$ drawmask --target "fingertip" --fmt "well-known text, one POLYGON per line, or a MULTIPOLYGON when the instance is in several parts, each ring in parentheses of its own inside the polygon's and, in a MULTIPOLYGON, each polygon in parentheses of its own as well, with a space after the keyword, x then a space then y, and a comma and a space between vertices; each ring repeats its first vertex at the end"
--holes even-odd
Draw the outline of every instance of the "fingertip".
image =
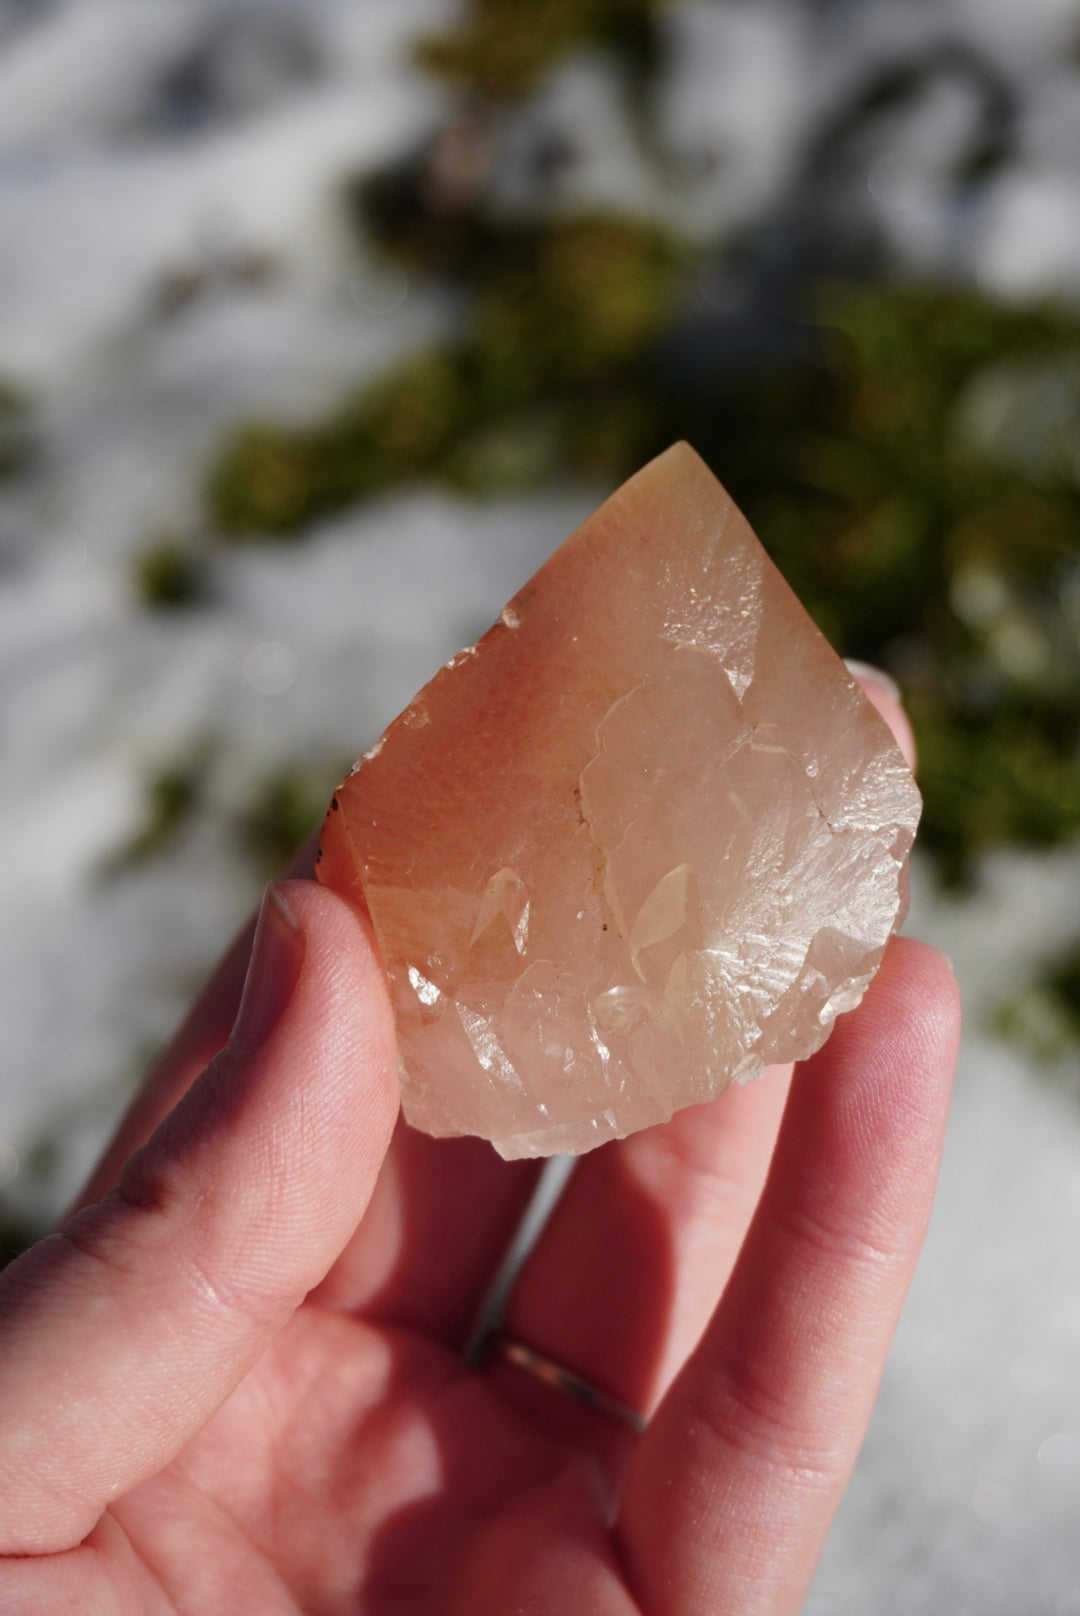
POLYGON ((890 942, 884 962, 892 972, 910 981, 912 987, 941 1000, 952 1014, 958 1015, 960 1010, 960 990, 952 960, 940 949, 926 940, 905 936, 895 936, 890 942))
POLYGON ((309 879, 293 879, 281 883, 281 892, 307 936, 306 954, 293 1009, 291 1035, 298 1047, 317 1048, 323 1052, 322 1064, 333 1072, 335 1080, 323 1101, 351 1111, 350 1128, 355 1129, 358 1113, 363 1113, 372 1132, 388 1147, 399 1102, 394 1016, 386 978, 369 917, 347 898, 309 879))
POLYGON ((366 948, 374 950, 374 941, 368 917, 360 907, 336 891, 305 875, 297 875, 278 881, 278 888, 295 915, 304 923, 305 919, 317 928, 341 926, 347 930, 354 926, 358 928, 366 948))
POLYGON ((880 970, 867 995, 868 1011, 892 1029, 893 1040, 911 1041, 923 1050, 925 1059, 938 1066, 953 1066, 962 1024, 961 990, 950 959, 935 946, 919 939, 898 936, 891 939, 880 970))
POLYGON ((375 1037, 392 1044, 394 1033, 393 1013, 386 975, 368 914, 348 898, 310 879, 296 878, 280 882, 279 889, 307 936, 311 972, 326 981, 335 998, 344 998, 355 1018, 359 1011, 375 1037))
MULTIPOLYGON (((805 1064, 793 1090, 795 1110, 801 1120, 784 1147, 795 1161, 801 1156, 797 1137, 819 1129, 834 1140, 834 1166, 840 1180, 892 1182, 898 1202, 889 1212, 901 1225, 917 1202, 928 1210, 940 1160, 960 1032, 960 995, 949 960, 930 944, 907 938, 893 938, 880 968, 858 1009, 840 1017, 829 1041, 805 1064)), ((852 1198, 851 1214, 856 1215, 863 1190, 852 1198)))
POLYGON ((900 692, 894 681, 880 670, 861 662, 850 660, 845 664, 865 695, 888 725, 909 767, 914 771, 917 763, 916 745, 912 728, 903 706, 900 692))

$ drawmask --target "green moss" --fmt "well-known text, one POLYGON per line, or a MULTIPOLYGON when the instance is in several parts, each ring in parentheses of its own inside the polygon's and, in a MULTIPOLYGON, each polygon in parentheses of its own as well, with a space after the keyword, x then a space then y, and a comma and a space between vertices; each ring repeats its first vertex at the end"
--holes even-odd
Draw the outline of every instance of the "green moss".
POLYGON ((29 413, 25 399, 19 390, 0 381, 0 482, 15 474, 24 464, 29 452, 29 413))
POLYGON ((475 0, 464 23, 449 32, 430 36, 420 43, 417 53, 420 63, 431 72, 466 86, 473 94, 495 98, 517 98, 532 89, 550 66, 572 51, 593 46, 615 51, 638 72, 653 67, 657 54, 656 20, 662 8, 661 0, 531 0, 524 12, 519 0, 475 0))
POLYGON ((103 873, 107 876, 116 875, 143 864, 169 849, 190 823, 202 800, 210 762, 210 747, 202 747, 192 756, 168 766, 150 776, 145 783, 145 807, 143 824, 127 843, 107 860, 103 873))
POLYGON ((151 542, 133 559, 132 580, 136 595, 140 602, 152 610, 168 611, 181 610, 205 601, 209 594, 204 560, 191 545, 170 536, 163 536, 151 542))
POLYGON ((248 807, 239 817, 236 828, 238 839, 263 880, 279 875, 290 859, 321 821, 333 784, 344 775, 349 764, 336 759, 326 764, 294 765, 275 770, 259 782, 253 793, 248 807))
POLYGON ((616 216, 590 216, 529 229, 507 228, 500 254, 488 260, 460 341, 416 357, 309 429, 254 424, 242 428, 226 443, 208 477, 208 500, 218 530, 229 537, 286 536, 311 521, 412 479, 433 477, 478 490, 489 468, 492 488, 531 474, 539 481, 580 454, 577 464, 595 470, 598 442, 609 444, 604 460, 621 448, 611 442, 612 422, 631 418, 641 432, 640 383, 630 388, 628 410, 617 403, 644 348, 657 338, 673 308, 681 270, 676 243, 661 230, 616 216))
POLYGON ((304 437, 297 432, 269 424, 252 423, 239 428, 228 441, 210 475, 208 491, 212 513, 225 534, 245 534, 251 531, 268 534, 292 531, 313 511, 304 437))
POLYGON ((237 539, 261 535, 287 537, 305 524, 409 479, 435 473, 456 432, 473 413, 465 388, 463 369, 456 355, 435 353, 417 357, 390 377, 347 402, 341 410, 312 428, 302 429, 265 425, 243 427, 227 442, 211 472, 208 485, 209 507, 223 535, 237 539))
POLYGON ((634 359, 655 339, 672 312, 680 252, 677 241, 660 230, 620 216, 593 216, 556 223, 536 232, 516 262, 507 262, 499 275, 482 286, 468 328, 476 359, 491 371, 496 387, 508 393, 554 386, 565 396, 575 384, 602 381, 634 359))
POLYGON ((1049 962, 1013 997, 1002 1006, 996 1018, 996 1029, 1046 1063, 1058 1063, 1075 1052, 1080 1042, 1080 939, 1057 958, 1049 962))
POLYGON ((1065 954, 1048 967, 1044 979, 1048 990, 1055 998, 1069 1022, 1075 1037, 1080 1038, 1080 939, 1065 954))
POLYGON ((979 850, 1010 844, 1046 848, 1080 832, 1080 771, 1037 712, 1009 711, 989 715, 981 725, 954 712, 944 701, 911 703, 920 753, 920 780, 928 806, 921 835, 923 844, 939 855, 947 878, 958 883, 968 879, 972 857, 979 850))
POLYGON ((37 1238, 37 1232, 32 1230, 7 1209, 0 1205, 0 1270, 17 1257, 37 1238))

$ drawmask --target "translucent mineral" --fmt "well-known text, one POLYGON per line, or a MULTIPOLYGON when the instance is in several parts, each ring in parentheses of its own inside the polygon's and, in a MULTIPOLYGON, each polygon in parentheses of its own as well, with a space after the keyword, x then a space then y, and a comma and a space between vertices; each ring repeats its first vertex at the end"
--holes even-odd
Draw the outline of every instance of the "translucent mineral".
POLYGON ((721 486, 689 446, 677 444, 629 480, 527 582, 486 635, 443 667, 343 782, 327 815, 317 868, 320 878, 365 904, 373 923, 396 1010, 403 1106, 409 1123, 434 1135, 483 1135, 507 1158, 581 1151, 661 1121, 772 1064, 807 1056, 824 1042, 837 1016, 858 1004, 906 907, 906 861, 919 817, 920 795, 888 729, 796 599, 721 486))

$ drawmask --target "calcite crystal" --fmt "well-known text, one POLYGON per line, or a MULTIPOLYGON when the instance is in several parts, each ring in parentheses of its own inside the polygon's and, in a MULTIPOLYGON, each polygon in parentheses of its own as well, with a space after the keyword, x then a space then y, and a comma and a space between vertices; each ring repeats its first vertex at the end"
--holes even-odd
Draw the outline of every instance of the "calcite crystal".
POLYGON ((906 906, 906 863, 921 807, 917 789, 891 734, 762 550, 746 522, 696 453, 680 443, 645 467, 601 507, 518 593, 489 632, 443 667, 341 784, 327 817, 317 867, 320 878, 368 907, 396 1006, 405 1117, 433 1135, 481 1134, 507 1158, 582 1151, 658 1122, 773 1063, 807 1056, 825 1040, 837 1015, 857 1005, 906 906))

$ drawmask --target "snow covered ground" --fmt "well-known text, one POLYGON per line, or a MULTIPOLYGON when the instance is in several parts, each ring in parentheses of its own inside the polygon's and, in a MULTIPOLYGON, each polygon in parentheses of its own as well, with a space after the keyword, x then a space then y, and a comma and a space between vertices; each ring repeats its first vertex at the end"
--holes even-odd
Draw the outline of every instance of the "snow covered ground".
POLYGON ((956 1616, 1073 1616, 1080 1609, 1080 1388, 1075 1366, 1080 1339, 1080 1089, 1076 1072, 1032 1073, 1013 1051, 986 1035, 987 1021, 1004 984, 1024 979, 1032 959, 1075 928, 1080 855, 1044 859, 1002 858, 989 867, 980 895, 963 905, 941 902, 924 879, 917 879, 909 930, 937 942, 953 960, 963 987, 968 1028, 962 1051, 939 1191, 928 1239, 887 1369, 869 1436, 806 1609, 815 1616, 944 1612, 956 1616))
MULTIPOLYGON (((195 522, 200 474, 226 425, 251 413, 307 417, 449 324, 454 312, 429 292, 383 276, 349 241, 338 204, 343 179, 405 148, 440 118, 439 96, 407 66, 408 39, 450 13, 438 0, 154 0, 0 0, 0 377, 22 386, 32 406, 34 457, 0 495, 0 1196, 20 1217, 46 1218, 78 1179, 138 1072, 255 893, 255 877, 224 828, 270 771, 307 760, 318 769, 361 750, 450 651, 471 639, 602 490, 477 506, 421 489, 325 525, 301 544, 215 553, 208 604, 166 617, 137 604, 130 563, 153 534, 195 522), (159 859, 107 876, 106 863, 144 824, 147 780, 217 736, 204 808, 159 859)), ((943 904, 921 873, 910 927, 947 947, 964 985, 970 1018, 936 1217, 865 1451, 807 1608, 818 1615, 1076 1616, 1080 1611, 1080 1103, 1075 1087, 1033 1072, 986 1032, 990 1007, 1045 946, 1074 926, 1080 859, 996 860, 970 904, 943 904)), ((1080 76, 1064 64, 1080 26, 1077 0, 954 0, 935 6, 693 0, 672 9, 672 64, 658 108, 665 137, 695 175, 680 192, 658 196, 638 169, 606 68, 588 60, 562 67, 537 99, 548 124, 573 128, 578 157, 565 179, 566 199, 625 201, 713 231, 758 217, 781 197, 837 88, 901 40, 979 39, 1014 89, 1021 154, 971 211, 956 208, 941 175, 972 111, 963 84, 939 83, 914 120, 879 132, 851 201, 885 226, 896 255, 914 266, 973 276, 1002 291, 1080 290, 1080 76)))

